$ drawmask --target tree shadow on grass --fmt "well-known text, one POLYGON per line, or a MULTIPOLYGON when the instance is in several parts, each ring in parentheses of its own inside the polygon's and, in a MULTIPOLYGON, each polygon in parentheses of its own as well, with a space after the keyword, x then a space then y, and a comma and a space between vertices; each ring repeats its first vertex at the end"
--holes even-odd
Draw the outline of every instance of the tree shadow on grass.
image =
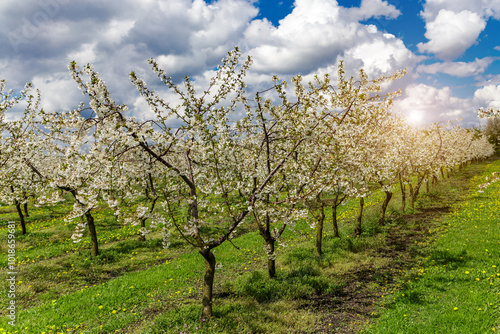
POLYGON ((459 252, 451 252, 447 250, 437 250, 432 252, 431 252, 428 260, 434 264, 446 267, 448 269, 453 270, 458 268, 464 266, 468 259, 467 252, 463 250, 459 252))

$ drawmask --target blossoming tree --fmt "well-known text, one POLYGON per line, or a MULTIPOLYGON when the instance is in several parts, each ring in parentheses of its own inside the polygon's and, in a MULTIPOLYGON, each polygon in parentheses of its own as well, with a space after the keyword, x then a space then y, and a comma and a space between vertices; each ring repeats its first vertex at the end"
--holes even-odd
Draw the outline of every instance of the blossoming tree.
MULTIPOLYGON (((107 137, 108 143, 118 143, 125 146, 125 150, 139 149, 150 155, 156 163, 162 167, 162 185, 170 190, 158 201, 167 213, 168 220, 165 224, 174 226, 180 236, 199 251, 205 262, 202 318, 209 318, 212 314, 212 297, 216 260, 212 250, 231 238, 236 229, 262 198, 262 194, 271 181, 288 162, 298 147, 308 140, 308 130, 299 121, 296 128, 290 129, 290 143, 276 160, 272 161, 271 169, 256 171, 254 151, 255 144, 264 142, 265 133, 255 130, 256 114, 249 113, 239 121, 233 121, 235 115, 241 110, 249 111, 243 79, 250 65, 250 59, 239 65, 240 51, 236 50, 228 54, 203 92, 197 92, 194 84, 189 78, 185 79, 182 86, 177 85, 151 60, 151 65, 161 80, 180 102, 176 105, 168 103, 133 73, 129 76, 156 116, 152 119, 142 123, 130 119, 124 113, 126 107, 113 102, 105 85, 90 65, 80 70, 75 63, 71 63, 71 72, 82 90, 90 98, 92 107, 99 116, 100 135, 107 137), (85 82, 85 76, 90 76, 90 81, 85 82), (254 143, 250 147, 244 144, 249 142, 254 143)), ((300 115, 288 112, 287 108, 281 108, 280 118, 297 120, 300 115)), ((107 155, 111 161, 117 158, 121 153, 107 155)))
MULTIPOLYGON (((391 76, 383 77, 370 81, 362 69, 359 73, 359 79, 345 77, 343 64, 340 62, 338 70, 338 82, 335 87, 325 80, 322 84, 329 88, 325 93, 328 103, 322 102, 322 107, 335 113, 328 118, 324 117, 324 109, 316 117, 323 119, 322 125, 314 134, 312 144, 302 148, 300 156, 302 162, 297 166, 303 170, 297 171, 304 176, 312 175, 304 190, 304 199, 311 215, 315 217, 316 221, 313 225, 316 229, 316 256, 321 255, 323 228, 326 207, 331 206, 333 211, 334 234, 338 237, 337 214, 337 207, 348 197, 359 197, 362 209, 363 199, 369 192, 368 186, 375 168, 370 162, 378 158, 376 150, 380 136, 380 121, 389 116, 388 111, 397 92, 388 93, 382 97, 378 94, 381 90, 381 85, 397 79, 404 75, 405 71, 398 72, 391 76)), ((362 228, 358 223, 359 234, 362 228)))
POLYGON ((36 118, 39 106, 40 98, 40 93, 37 91, 36 95, 31 94, 31 85, 27 84, 24 90, 15 96, 13 91, 4 92, 5 86, 5 82, 1 80, 0 85, 1 102, 0 107, 0 202, 14 204, 18 213, 22 235, 27 233, 25 217, 27 214, 26 205, 29 197, 37 195, 40 191, 41 184, 39 179, 33 175, 29 166, 30 161, 35 164, 40 163, 40 157, 34 149, 35 146, 44 142, 39 139, 36 118), (21 103, 25 104, 25 108, 20 119, 8 121, 5 121, 5 112, 21 103), (25 205, 25 213, 22 209, 23 204, 25 205))

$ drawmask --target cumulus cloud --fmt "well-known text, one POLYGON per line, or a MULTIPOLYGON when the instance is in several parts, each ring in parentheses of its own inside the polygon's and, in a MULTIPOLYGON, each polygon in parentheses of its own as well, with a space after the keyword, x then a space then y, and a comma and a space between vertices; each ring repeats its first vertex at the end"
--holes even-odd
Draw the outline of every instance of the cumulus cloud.
POLYGON ((483 17, 492 17, 496 19, 500 19, 500 3, 496 0, 478 0, 474 1, 466 0, 426 0, 422 14, 422 17, 428 22, 434 20, 438 14, 440 10, 445 9, 456 12, 459 12, 464 10, 468 10, 476 13, 483 17))
POLYGON ((473 62, 440 62, 428 65, 419 65, 416 72, 433 74, 440 73, 444 73, 452 76, 461 77, 467 77, 482 74, 495 59, 492 57, 486 57, 481 59, 477 59, 473 62))
MULTIPOLYGON (((222 0, 206 2, 202 0, 156 0, 109 2, 94 0, 80 2, 65 0, 2 0, 0 4, 0 69, 10 85, 21 87, 29 80, 41 89, 45 107, 49 109, 67 109, 76 107, 83 98, 67 73, 67 64, 74 59, 81 65, 90 62, 108 84, 117 103, 127 103, 136 117, 147 117, 150 111, 128 80, 128 73, 133 70, 155 90, 159 84, 146 61, 152 57, 178 82, 185 75, 192 76, 197 84, 203 84, 228 51, 237 45, 247 54, 253 55, 254 64, 247 81, 248 86, 268 88, 270 75, 278 74, 284 77, 300 73, 309 81, 314 74, 335 73, 339 59, 345 60, 347 75, 354 75, 361 66, 371 78, 392 73, 403 68, 413 69, 424 57, 413 54, 399 38, 378 29, 376 25, 366 25, 359 22, 372 18, 396 19, 401 13, 396 7, 383 0, 362 0, 358 8, 345 8, 331 0, 296 0, 292 12, 280 21, 279 26, 274 26, 266 19, 257 19, 258 9, 254 0, 222 0)), ((410 103, 423 104, 417 97, 427 94, 440 97, 457 106, 461 100, 455 100, 450 91, 412 86, 402 106, 410 109, 410 103)), ((496 15, 496 8, 490 14, 471 8, 449 8, 450 15, 462 20, 461 14, 471 18, 478 14, 478 23, 489 15, 496 15)), ((438 17, 440 8, 434 6, 426 19, 429 24, 437 20, 435 31, 449 21, 438 17)), ((474 62, 474 66, 464 65, 463 73, 480 72, 484 63, 474 62)), ((423 47, 442 54, 435 42, 440 37, 430 34, 431 41, 423 47)), ((439 68, 422 67, 421 72, 445 71, 439 68)), ((408 85, 413 78, 409 74, 398 88, 408 85)), ((451 47, 457 53, 466 46, 455 47, 451 47)), ((465 43, 474 43, 471 36, 465 43)), ((430 114, 432 106, 425 103, 430 114)), ((472 28, 464 26, 468 34, 472 28)), ((437 104, 438 109, 447 104, 437 104)))
POLYGON ((106 30, 102 34, 102 38, 101 43, 105 43, 111 45, 116 45, 122 42, 124 38, 129 35, 130 30, 135 26, 135 21, 131 19, 122 19, 120 20, 116 19, 112 19, 107 25, 106 30))
POLYGON ((330 62, 335 61, 337 55, 349 46, 357 37, 358 28, 355 22, 342 20, 340 13, 341 9, 335 2, 323 0, 314 0, 310 1, 298 0, 291 14, 280 21, 279 27, 274 27, 266 20, 254 20, 245 34, 245 38, 249 44, 249 52, 255 59, 254 70, 262 72, 290 73, 294 71, 304 74, 330 62))
POLYGON ((479 103, 481 107, 494 108, 500 108, 500 85, 488 85, 477 90, 474 94, 474 99, 479 103))
POLYGON ((398 110, 412 118, 416 114, 422 117, 423 122, 427 123, 440 122, 446 121, 452 119, 456 120, 462 117, 464 125, 473 125, 477 124, 477 109, 472 100, 455 97, 449 87, 445 87, 441 89, 423 84, 412 84, 406 89, 404 98, 395 101, 394 110, 398 110))
POLYGON ((368 74, 374 77, 393 72, 408 66, 411 66, 418 61, 419 58, 415 57, 413 53, 405 47, 402 41, 389 34, 381 34, 375 38, 355 46, 345 52, 345 58, 356 60, 362 62, 362 66, 368 74))
MULTIPOLYGON (((7 79, 9 86, 22 87, 25 82, 32 81, 41 86, 46 106, 53 108, 66 106, 67 99, 59 96, 76 96, 65 92, 77 86, 71 82, 67 67, 70 61, 76 60, 78 64, 92 63, 107 83, 118 102, 128 103, 127 99, 135 99, 135 89, 128 80, 128 73, 135 71, 140 75, 152 77, 146 59, 156 57, 174 79, 179 80, 185 75, 193 75, 218 65, 221 59, 238 44, 251 19, 258 14, 258 9, 248 0, 218 0, 208 4, 201 0, 161 0, 106 2, 95 0, 80 2, 65 0, 27 0, 20 2, 7 0, 0 3, 0 47, 2 51, 0 58, 0 67, 4 62, 9 65, 2 72, 2 78, 7 79)), ((77 107, 80 96, 72 105, 77 107)))
POLYGON ((77 87, 69 76, 61 73, 61 74, 50 75, 41 77, 42 76, 35 76, 32 81, 33 85, 41 91, 41 103, 44 109, 48 111, 63 110, 70 110, 76 108, 75 101, 78 101, 82 96, 77 87))
POLYGON ((123 51, 123 46, 132 45, 143 54, 143 59, 164 54, 200 56, 196 61, 210 67, 236 45, 251 19, 259 12, 250 2, 243 0, 221 0, 208 4, 201 0, 153 0, 137 2, 130 0, 123 1, 118 5, 112 2, 88 1, 83 4, 66 0, 26 0, 22 4, 11 2, 0 15, 0 25, 6 33, 0 35, 0 45, 6 57, 20 56, 25 57, 30 54, 39 58, 64 59, 71 55, 82 55, 82 52, 89 52, 82 45, 92 45, 95 53, 93 58, 103 62, 113 57, 116 51, 123 51))
POLYGON ((481 87, 500 84, 500 74, 484 74, 486 75, 482 75, 475 78, 476 80, 475 86, 477 87, 481 87))
POLYGON ((397 18, 402 13, 395 6, 390 4, 385 1, 379 0, 362 0, 360 7, 354 7, 349 9, 348 12, 350 16, 353 20, 360 21, 365 20, 369 18, 376 17, 374 18, 382 17, 386 17, 392 19, 397 18))
POLYGON ((400 13, 395 7, 379 0, 363 1, 360 8, 343 8, 333 1, 325 0, 296 0, 293 12, 280 21, 280 25, 276 27, 266 20, 253 20, 245 34, 245 39, 248 43, 249 52, 255 59, 254 69, 260 72, 268 72, 282 74, 300 73, 305 74, 336 64, 339 59, 345 59, 347 63, 351 63, 366 69, 368 74, 373 76, 393 72, 404 67, 412 67, 419 59, 406 47, 402 41, 389 34, 380 31, 373 25, 366 26, 358 22, 359 19, 377 16, 397 17, 400 13))
POLYGON ((97 60, 96 59, 96 52, 95 48, 97 43, 93 42, 95 43, 86 43, 82 44, 79 50, 75 50, 74 52, 69 52, 67 56, 67 60, 70 61, 75 61, 80 64, 91 63, 92 63, 97 60))
POLYGON ((151 56, 161 55, 169 57, 160 61, 164 61, 172 75, 192 75, 208 67, 216 66, 222 57, 238 43, 250 20, 258 14, 258 9, 248 2, 243 0, 221 0, 207 4, 202 0, 187 1, 183 0, 157 1, 157 9, 153 5, 149 10, 139 13, 139 17, 135 22, 134 26, 129 32, 125 42, 137 45, 142 45, 151 56))
POLYGON ((485 29, 488 19, 500 19, 500 2, 496 0, 480 0, 476 1, 464 0, 426 0, 421 16, 426 21, 426 32, 425 36, 430 42, 418 44, 419 51, 433 53, 442 59, 447 60, 452 60, 457 58, 476 42, 481 32, 485 29))
POLYGON ((485 19, 473 12, 466 10, 457 13, 449 10, 441 9, 434 20, 426 24, 426 30, 425 37, 430 41, 426 43, 420 43, 417 45, 420 52, 424 52, 435 53, 440 59, 451 60, 455 59, 465 52, 468 48, 474 44, 486 25, 485 19))

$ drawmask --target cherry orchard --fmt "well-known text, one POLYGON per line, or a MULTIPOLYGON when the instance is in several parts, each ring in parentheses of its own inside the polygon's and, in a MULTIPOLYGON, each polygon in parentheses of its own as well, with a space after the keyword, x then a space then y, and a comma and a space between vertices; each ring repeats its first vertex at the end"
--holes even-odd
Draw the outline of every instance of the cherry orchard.
MULTIPOLYGON (((484 108, 479 108, 478 113, 479 117, 484 118, 493 118, 500 117, 500 109, 490 108, 489 108, 485 110, 484 108)), ((495 182, 498 181, 498 172, 494 172, 490 178, 486 178, 486 183, 482 184, 479 185, 479 189, 478 192, 484 192, 484 188, 485 190, 490 184, 495 182)))
POLYGON ((315 217, 316 221, 312 226, 316 228, 316 255, 321 256, 323 228, 326 207, 331 207, 333 211, 334 236, 339 237, 337 223, 336 208, 348 197, 358 197, 362 199, 369 193, 366 185, 370 178, 371 165, 367 162, 370 155, 374 154, 373 148, 381 133, 374 134, 379 130, 378 121, 389 116, 388 110, 392 104, 392 99, 400 92, 393 92, 381 97, 377 94, 381 91, 380 85, 399 78, 404 75, 404 71, 396 73, 389 77, 382 77, 370 82, 362 69, 359 73, 359 79, 345 78, 343 64, 339 63, 337 87, 333 88, 329 99, 333 104, 324 106, 328 109, 338 110, 337 118, 326 119, 315 133, 312 145, 302 148, 299 157, 300 161, 296 173, 310 178, 309 182, 305 185, 303 198, 310 214, 315 217))
POLYGON ((228 54, 203 93, 198 94, 192 82, 187 77, 182 87, 178 86, 151 60, 151 65, 167 88, 173 91, 183 103, 173 107, 153 91, 149 90, 145 82, 132 73, 131 79, 156 115, 154 120, 141 123, 122 115, 126 108, 113 102, 106 87, 89 65, 79 70, 75 63, 71 65, 72 74, 82 90, 91 100, 90 105, 99 118, 100 135, 108 137, 103 142, 125 145, 123 150, 108 155, 110 161, 118 158, 125 152, 135 149, 141 150, 150 155, 163 169, 161 183, 156 188, 165 187, 169 190, 158 200, 170 220, 166 223, 173 225, 183 239, 197 249, 204 259, 206 266, 203 290, 203 306, 202 317, 209 318, 212 314, 212 293, 216 261, 212 250, 231 238, 237 227, 258 204, 267 188, 273 185, 273 180, 298 148, 309 140, 313 128, 319 124, 317 120, 310 122, 302 106, 309 103, 285 103, 274 109, 274 124, 279 125, 287 142, 276 157, 265 164, 270 168, 259 168, 255 154, 260 154, 268 133, 258 126, 262 113, 253 112, 245 93, 244 76, 250 65, 250 59, 239 65, 240 52, 236 50, 228 54), (239 108, 246 111, 246 116, 234 123, 230 121, 239 108), (173 118, 181 124, 173 130, 170 126, 173 118), (86 76, 90 77, 89 83, 82 80, 86 76))
MULTIPOLYGON (((151 67, 165 87, 165 92, 155 92, 133 72, 129 77, 155 116, 142 122, 127 115, 127 106, 114 101, 105 83, 90 64, 79 68, 74 61, 69 67, 72 77, 90 101, 89 108, 84 105, 70 112, 38 112, 35 98, 19 123, 4 121, 4 111, 28 95, 3 94, 0 112, 2 135, 0 161, 7 162, 0 166, 2 176, 16 173, 17 178, 7 178, 1 192, 19 183, 36 181, 37 188, 32 187, 40 204, 61 202, 63 190, 74 197, 73 209, 68 219, 78 222, 73 238, 77 242, 83 237, 85 228, 89 227, 93 256, 98 254, 97 231, 92 212, 99 206, 108 205, 122 222, 141 225, 142 236, 156 227, 163 228, 164 246, 169 246, 169 237, 183 240, 199 252, 205 263, 201 320, 212 317, 212 300, 216 261, 214 249, 228 241, 237 247, 238 228, 243 224, 255 224, 264 240, 270 278, 275 276, 275 246, 287 226, 292 227, 298 219, 314 220, 313 227, 317 227, 316 252, 321 255, 321 239, 326 206, 333 208, 336 233, 336 208, 347 198, 360 198, 360 206, 356 234, 362 234, 361 222, 364 198, 374 190, 372 184, 380 184, 387 195, 382 210, 385 215, 392 187, 398 177, 403 191, 409 186, 413 205, 421 184, 444 168, 451 168, 475 157, 485 157, 493 152, 484 137, 470 136, 469 132, 433 125, 425 129, 412 128, 402 118, 390 113, 393 99, 399 92, 378 96, 382 85, 403 76, 404 71, 370 81, 361 69, 358 79, 345 77, 343 63, 339 64, 336 85, 328 75, 304 85, 300 76, 293 77, 289 90, 287 83, 274 77, 267 89, 250 98, 244 80, 251 63, 250 57, 240 64, 240 51, 236 49, 228 54, 205 87, 201 91, 196 82, 187 77, 179 86, 151 59, 151 67), (169 95, 173 103, 161 97, 169 95)), ((4 199, 14 204, 13 196, 4 199)))
POLYGON ((41 161, 40 157, 34 148, 44 142, 39 135, 38 127, 36 119, 40 100, 40 94, 37 90, 35 96, 31 94, 32 87, 28 84, 16 97, 13 91, 4 93, 5 85, 5 81, 0 81, 0 92, 2 100, 0 106, 0 132, 3 134, 0 138, 0 203, 10 203, 14 204, 18 213, 21 229, 21 234, 27 234, 25 218, 28 215, 26 207, 29 198, 40 194, 41 190, 41 180, 36 176, 32 174, 30 164, 38 165, 41 161), (25 109, 21 118, 17 120, 8 122, 4 121, 6 111, 13 108, 19 104, 25 104, 25 109), (25 212, 22 211, 22 204, 25 208, 25 212))

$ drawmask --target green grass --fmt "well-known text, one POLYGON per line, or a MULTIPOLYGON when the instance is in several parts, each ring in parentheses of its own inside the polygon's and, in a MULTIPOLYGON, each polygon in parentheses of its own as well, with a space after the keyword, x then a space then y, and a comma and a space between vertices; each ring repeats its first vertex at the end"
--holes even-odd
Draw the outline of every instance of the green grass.
MULTIPOLYGON (((493 184, 483 193, 478 193, 477 185, 484 182, 484 176, 473 178, 469 192, 465 194, 462 202, 452 206, 451 213, 438 222, 429 239, 421 244, 421 256, 413 269, 406 272, 398 289, 385 292, 380 302, 379 317, 363 331, 370 333, 492 333, 500 330, 500 183, 493 184)), ((500 160, 486 167, 486 175, 500 169, 500 160)))
MULTIPOLYGON (((390 205, 387 222, 384 226, 377 225, 377 214, 384 194, 376 192, 365 203, 364 231, 360 237, 351 238, 359 201, 353 200, 339 208, 340 240, 331 236, 331 212, 326 213, 323 256, 314 257, 314 232, 307 221, 297 223, 294 233, 287 229, 283 237, 285 246, 277 246, 277 278, 272 280, 267 279, 266 258, 263 241, 249 220, 240 231, 249 231, 215 249, 218 266, 215 282, 214 319, 200 322, 201 306, 201 281, 204 270, 203 258, 183 242, 174 242, 169 250, 162 249, 159 232, 148 235, 146 243, 137 240, 137 228, 117 223, 110 210, 100 209, 95 214, 101 254, 94 258, 90 256, 88 235, 77 245, 70 240, 75 223, 65 222, 62 216, 44 208, 30 208, 34 213, 28 224, 28 235, 17 237, 18 272, 16 289, 17 321, 15 330, 6 323, 6 297, 0 300, 0 332, 39 333, 169 333, 293 333, 340 332, 341 327, 347 330, 371 330, 382 333, 398 333, 398 329, 384 331, 385 321, 400 303, 405 307, 403 320, 419 313, 410 313, 408 307, 424 307, 427 300, 436 301, 426 293, 431 290, 420 290, 410 285, 419 283, 434 266, 442 271, 432 283, 443 290, 441 298, 448 295, 447 288, 452 281, 445 274, 466 269, 472 275, 481 273, 480 281, 470 280, 473 288, 488 281, 483 266, 473 262, 474 253, 464 246, 455 249, 448 245, 433 249, 456 224, 447 220, 436 225, 429 221, 436 213, 418 208, 431 207, 450 207, 462 193, 454 182, 467 185, 467 177, 459 173, 433 187, 429 193, 422 192, 416 209, 400 213, 397 192, 390 205), (407 240, 417 240, 415 244, 406 247, 407 240), (377 312, 372 304, 384 304, 377 312), (413 263, 415 256, 420 256, 420 262, 413 263), (383 290, 384 298, 375 295, 383 290), (350 301, 359 301, 359 308, 350 301), (371 328, 365 327, 366 321, 370 322, 371 328)), ((6 221, 16 220, 14 208, 2 206, 0 210, 0 265, 6 267, 6 221)), ((491 237, 489 255, 498 259, 498 246, 491 237)), ((469 174, 482 173, 485 163, 468 167, 469 174)), ((0 274, 2 296, 7 288, 6 273, 0 274)), ((487 319, 482 317, 482 325, 495 326, 487 319)), ((61 205, 57 211, 69 211, 67 206, 61 205)), ((498 303, 492 301, 485 315, 498 303)), ((464 311, 458 308, 450 313, 456 315, 464 311)), ((485 194, 475 199, 470 197, 471 202, 489 196, 485 194)), ((412 333, 404 327, 402 333, 412 333)), ((492 233, 491 228, 482 234, 492 233)))

